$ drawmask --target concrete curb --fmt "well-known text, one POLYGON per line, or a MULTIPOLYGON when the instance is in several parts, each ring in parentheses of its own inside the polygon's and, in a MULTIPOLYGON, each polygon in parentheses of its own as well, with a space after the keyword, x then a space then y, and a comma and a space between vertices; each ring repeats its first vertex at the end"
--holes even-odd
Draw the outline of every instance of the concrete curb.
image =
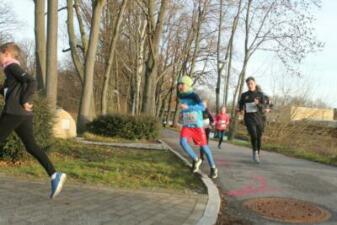
POLYGON ((116 143, 108 142, 90 141, 86 140, 83 138, 81 138, 77 137, 76 140, 84 144, 99 145, 115 147, 121 147, 137 149, 154 150, 167 150, 161 143, 155 144, 151 144, 133 143, 116 143))
MULTIPOLYGON (((197 225, 214 225, 217 221, 218 215, 220 210, 221 200, 219 191, 217 187, 213 182, 206 174, 201 171, 197 172, 200 174, 202 182, 203 182, 207 189, 208 195, 208 199, 207 203, 206 208, 203 215, 196 224, 197 225)), ((159 140, 165 148, 169 150, 173 153, 179 158, 187 165, 190 167, 192 166, 190 162, 178 152, 172 148, 166 143, 162 140, 159 140)))

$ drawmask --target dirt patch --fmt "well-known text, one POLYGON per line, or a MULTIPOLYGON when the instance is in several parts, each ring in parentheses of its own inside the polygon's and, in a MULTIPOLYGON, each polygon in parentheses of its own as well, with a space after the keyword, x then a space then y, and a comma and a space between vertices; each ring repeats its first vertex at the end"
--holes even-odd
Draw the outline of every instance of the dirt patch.
POLYGON ((332 216, 329 212, 319 207, 312 203, 288 198, 269 197, 267 198, 260 198, 248 200, 243 203, 244 207, 245 207, 264 217, 268 219, 284 222, 293 223, 316 224, 327 220, 332 216))

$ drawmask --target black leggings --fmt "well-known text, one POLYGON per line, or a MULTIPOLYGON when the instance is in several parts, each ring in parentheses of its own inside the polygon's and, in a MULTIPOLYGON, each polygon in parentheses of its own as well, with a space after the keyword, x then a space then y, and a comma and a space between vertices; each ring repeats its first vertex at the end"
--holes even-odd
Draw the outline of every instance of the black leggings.
POLYGON ((263 124, 260 124, 252 122, 247 122, 246 125, 249 135, 250 135, 251 143, 253 151, 257 151, 259 152, 261 148, 261 142, 264 126, 263 128, 263 124))
POLYGON ((33 116, 23 116, 17 115, 3 114, 0 118, 0 143, 4 141, 8 137, 12 131, 15 131, 16 133, 22 141, 26 149, 33 157, 37 159, 40 164, 41 164, 50 177, 55 171, 54 166, 53 166, 45 152, 41 150, 39 146, 36 143, 35 139, 33 135, 33 116))
POLYGON ((217 144, 220 146, 222 144, 225 133, 225 130, 218 130, 219 143, 217 144))

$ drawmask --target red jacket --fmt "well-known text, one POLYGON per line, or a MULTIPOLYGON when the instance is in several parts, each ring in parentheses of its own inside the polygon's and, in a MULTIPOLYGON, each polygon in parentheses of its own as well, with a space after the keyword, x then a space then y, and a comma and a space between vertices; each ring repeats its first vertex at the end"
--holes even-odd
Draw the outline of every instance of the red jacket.
POLYGON ((222 131, 222 130, 226 130, 227 129, 230 122, 230 116, 228 114, 224 113, 219 113, 216 117, 215 119, 216 129, 222 131))

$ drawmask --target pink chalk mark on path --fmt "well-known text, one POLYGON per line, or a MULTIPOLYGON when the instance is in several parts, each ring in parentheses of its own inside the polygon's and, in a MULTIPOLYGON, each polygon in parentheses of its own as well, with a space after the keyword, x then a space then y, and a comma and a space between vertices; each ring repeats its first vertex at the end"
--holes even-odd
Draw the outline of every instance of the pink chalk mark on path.
POLYGON ((266 179, 262 176, 254 176, 252 177, 254 184, 249 184, 244 186, 237 189, 232 190, 227 192, 227 195, 235 197, 241 197, 254 194, 261 193, 274 192, 279 191, 275 188, 269 188, 266 179))

